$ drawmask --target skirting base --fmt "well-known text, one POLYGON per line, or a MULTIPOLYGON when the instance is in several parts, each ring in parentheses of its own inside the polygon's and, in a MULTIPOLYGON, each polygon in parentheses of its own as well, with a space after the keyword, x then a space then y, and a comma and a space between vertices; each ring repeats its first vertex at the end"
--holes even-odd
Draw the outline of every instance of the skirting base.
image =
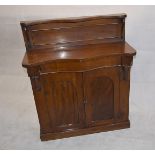
POLYGON ((102 126, 91 127, 87 128, 73 130, 71 131, 67 131, 56 133, 52 133, 40 134, 40 137, 42 141, 52 140, 57 139, 70 137, 83 135, 96 133, 101 132, 116 130, 120 129, 129 128, 130 126, 130 121, 128 120, 129 121, 119 122, 121 123, 110 124, 102 126))

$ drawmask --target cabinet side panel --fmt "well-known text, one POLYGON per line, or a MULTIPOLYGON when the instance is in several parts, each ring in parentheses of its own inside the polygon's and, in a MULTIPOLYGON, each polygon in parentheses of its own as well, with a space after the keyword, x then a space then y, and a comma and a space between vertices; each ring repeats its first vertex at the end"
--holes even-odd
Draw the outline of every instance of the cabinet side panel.
POLYGON ((51 132, 52 127, 49 117, 46 104, 44 98, 44 93, 43 89, 39 90, 40 91, 36 90, 36 85, 35 81, 33 77, 29 78, 31 79, 31 83, 33 91, 33 93, 35 101, 37 111, 40 125, 40 130, 42 134, 45 133, 51 132))

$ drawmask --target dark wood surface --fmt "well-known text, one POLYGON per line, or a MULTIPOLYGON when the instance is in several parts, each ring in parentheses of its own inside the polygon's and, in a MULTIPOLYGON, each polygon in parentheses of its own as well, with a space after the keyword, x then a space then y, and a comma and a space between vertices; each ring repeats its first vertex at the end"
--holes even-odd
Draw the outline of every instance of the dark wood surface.
POLYGON ((38 49, 28 50, 32 52, 29 52, 25 53, 25 56, 23 62, 23 66, 29 66, 36 65, 47 62, 51 61, 62 60, 68 60, 66 61, 73 60, 82 60, 87 59, 87 60, 92 58, 104 56, 109 56, 114 55, 112 56, 121 55, 127 55, 131 56, 135 55, 136 52, 135 51, 128 43, 120 42, 116 42, 118 43, 112 43, 89 45, 85 45, 77 47, 73 47, 69 49, 65 50, 65 49, 54 50, 50 48, 42 49, 38 49))
POLYGON ((67 48, 71 46, 84 45, 100 43, 109 42, 113 42, 124 41, 125 39, 125 19, 126 15, 124 14, 117 14, 119 15, 104 16, 88 17, 82 18, 60 19, 56 20, 52 20, 33 22, 21 22, 22 29, 27 50, 32 49, 40 48, 51 47, 55 49, 59 48, 63 46, 63 47, 67 48))
POLYGON ((130 79, 130 69, 132 65, 133 57, 136 53, 135 49, 130 46, 125 40, 125 14, 119 14, 117 15, 101 16, 50 20, 25 22, 21 22, 22 29, 26 47, 26 52, 22 63, 23 67, 27 67, 28 76, 30 77, 36 106, 40 125, 40 136, 41 140, 47 140, 67 137, 80 135, 104 131, 108 131, 130 127, 129 116, 129 101, 130 79))

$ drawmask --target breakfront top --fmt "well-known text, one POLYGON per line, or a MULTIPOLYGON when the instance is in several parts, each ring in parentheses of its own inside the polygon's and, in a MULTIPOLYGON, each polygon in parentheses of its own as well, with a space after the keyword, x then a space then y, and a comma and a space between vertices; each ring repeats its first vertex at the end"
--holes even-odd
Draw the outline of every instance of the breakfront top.
POLYGON ((113 15, 88 17, 61 19, 46 20, 42 21, 21 22, 22 31, 23 31, 26 49, 25 56, 22 63, 24 67, 29 67, 39 65, 48 62, 58 62, 65 61, 80 62, 102 57, 109 56, 126 56, 130 55, 132 56, 136 54, 136 52, 125 40, 125 20, 126 14, 117 14, 113 15))

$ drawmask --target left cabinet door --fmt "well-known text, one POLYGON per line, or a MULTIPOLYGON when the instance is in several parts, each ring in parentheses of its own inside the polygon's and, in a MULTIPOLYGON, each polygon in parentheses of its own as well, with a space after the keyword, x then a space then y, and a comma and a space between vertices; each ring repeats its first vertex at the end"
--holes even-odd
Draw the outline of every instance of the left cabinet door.
POLYGON ((85 116, 84 113, 83 94, 82 77, 82 73, 75 73, 71 72, 71 73, 64 72, 60 73, 52 73, 42 74, 40 77, 40 82, 41 82, 44 95, 45 105, 43 105, 47 107, 47 114, 48 112, 49 119, 51 126, 52 132, 59 132, 68 130, 73 129, 82 128, 84 125, 85 116))

